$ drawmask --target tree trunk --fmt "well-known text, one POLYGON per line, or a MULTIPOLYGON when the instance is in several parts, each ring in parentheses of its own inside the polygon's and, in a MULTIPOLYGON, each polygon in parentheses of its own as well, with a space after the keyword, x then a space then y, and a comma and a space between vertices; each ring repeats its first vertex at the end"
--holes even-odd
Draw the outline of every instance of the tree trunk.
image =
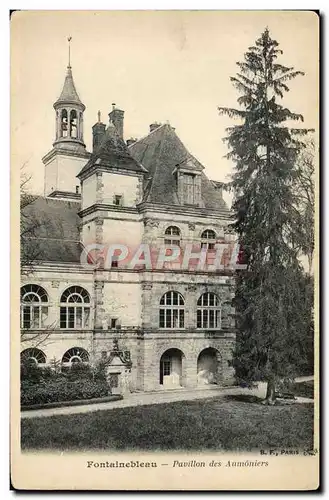
POLYGON ((265 399, 263 402, 264 404, 273 405, 274 405, 276 400, 275 391, 275 382, 274 378, 270 378, 267 382, 267 390, 265 399))

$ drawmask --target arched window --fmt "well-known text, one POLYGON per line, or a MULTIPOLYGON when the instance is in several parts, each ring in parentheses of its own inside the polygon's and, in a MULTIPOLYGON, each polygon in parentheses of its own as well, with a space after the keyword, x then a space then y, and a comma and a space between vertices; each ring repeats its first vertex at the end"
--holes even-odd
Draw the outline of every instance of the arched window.
POLYGON ((70 115, 70 137, 75 138, 77 138, 77 114, 75 110, 71 110, 70 115))
POLYGON ((60 328, 67 329, 76 329, 87 328, 89 327, 90 307, 90 298, 88 292, 80 286, 72 286, 65 290, 61 297, 60 314, 60 328))
POLYGON ((180 246, 181 233, 179 228, 175 226, 170 226, 166 229, 165 234, 165 242, 164 240, 165 245, 176 246, 180 246))
POLYGON ((197 328, 212 329, 220 328, 221 319, 221 315, 220 304, 218 297, 213 293, 207 292, 200 296, 197 303, 197 328))
POLYGON ((207 229, 201 234, 201 246, 202 248, 206 247, 207 249, 211 250, 215 248, 216 238, 216 234, 213 230, 207 229))
POLYGON ((83 115, 81 111, 79 114, 79 124, 78 128, 79 134, 79 139, 82 140, 83 132, 83 115))
POLYGON ((21 363, 29 363, 37 365, 40 364, 45 364, 46 362, 46 356, 42 350, 35 348, 27 348, 21 352, 21 363))
POLYGON ((67 137, 68 135, 68 114, 66 109, 63 109, 61 113, 61 136, 63 137, 67 137))
POLYGON ((65 352, 65 353, 62 358, 62 363, 65 364, 86 363, 90 362, 89 361, 89 355, 87 351, 85 349, 77 347, 74 347, 65 352))
POLYGON ((44 322, 48 316, 48 296, 45 290, 41 286, 32 284, 30 285, 26 285, 21 288, 21 328, 28 329, 40 329, 44 327, 44 322))
POLYGON ((173 291, 169 291, 163 295, 160 301, 159 320, 159 324, 160 328, 177 329, 184 328, 184 299, 182 295, 177 292, 173 291))

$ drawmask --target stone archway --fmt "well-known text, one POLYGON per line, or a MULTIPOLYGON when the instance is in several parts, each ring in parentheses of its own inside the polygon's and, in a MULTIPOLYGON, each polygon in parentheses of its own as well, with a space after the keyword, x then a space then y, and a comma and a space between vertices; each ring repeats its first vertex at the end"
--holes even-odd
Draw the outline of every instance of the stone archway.
POLYGON ((179 349, 175 348, 170 348, 163 353, 160 359, 159 375, 160 379, 160 386, 167 389, 174 388, 178 388, 184 386, 184 364, 185 356, 183 352, 179 349))
POLYGON ((197 361, 197 377, 198 385, 203 385, 220 384, 222 381, 222 361, 221 356, 218 350, 211 347, 209 347, 202 350, 199 354, 197 361))

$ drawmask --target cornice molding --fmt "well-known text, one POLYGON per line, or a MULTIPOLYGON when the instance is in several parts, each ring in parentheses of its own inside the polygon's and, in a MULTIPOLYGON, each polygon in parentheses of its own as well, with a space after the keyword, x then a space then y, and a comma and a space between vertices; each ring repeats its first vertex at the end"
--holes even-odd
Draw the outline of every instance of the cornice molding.
MULTIPOLYGON (((53 157, 58 156, 66 156, 78 158, 84 158, 87 160, 91 157, 91 153, 87 151, 83 152, 73 151, 69 149, 62 149, 53 147, 47 154, 42 157, 42 162, 45 164, 49 162, 53 157)), ((81 146, 83 143, 78 142, 81 146)))

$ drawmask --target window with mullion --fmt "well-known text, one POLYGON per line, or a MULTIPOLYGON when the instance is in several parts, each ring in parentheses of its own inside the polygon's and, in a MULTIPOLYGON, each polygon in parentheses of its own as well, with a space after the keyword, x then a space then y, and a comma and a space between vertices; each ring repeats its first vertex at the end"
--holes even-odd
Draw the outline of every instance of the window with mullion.
POLYGON ((220 307, 218 298, 215 294, 207 292, 200 297, 197 304, 197 328, 204 329, 217 329, 221 328, 220 307))
POLYGON ((159 328, 174 329, 184 328, 184 299, 178 292, 170 291, 163 295, 160 301, 159 318, 159 328))
POLYGON ((90 307, 90 298, 88 292, 82 288, 77 286, 74 286, 69 288, 62 294, 60 312, 60 329, 81 329, 89 327, 90 307))

